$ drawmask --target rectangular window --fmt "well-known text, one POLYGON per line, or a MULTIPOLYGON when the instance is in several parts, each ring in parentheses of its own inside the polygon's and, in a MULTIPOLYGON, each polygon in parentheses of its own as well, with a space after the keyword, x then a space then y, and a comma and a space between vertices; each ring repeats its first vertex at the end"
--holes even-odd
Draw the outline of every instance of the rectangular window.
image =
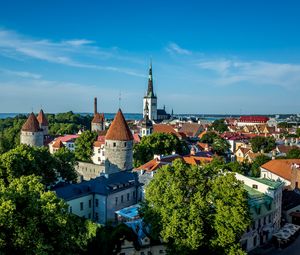
POLYGON ((269 223, 271 223, 271 213, 269 216, 269 223))
POLYGON ((257 244, 257 236, 255 236, 253 240, 253 246, 255 247, 257 244))
POLYGON ((127 193, 127 201, 131 200, 130 199, 130 193, 127 193))
POLYGON ((83 202, 80 202, 80 209, 82 212, 83 208, 83 202))
POLYGON ((252 188, 257 189, 258 189, 258 185, 254 184, 253 183, 252 188))
POLYGON ((124 198, 123 200, 123 195, 121 195, 121 203, 123 203, 123 202, 124 198))
POLYGON ((91 213, 89 213, 88 218, 91 219, 91 213))
POLYGON ((98 221, 99 217, 97 211, 95 214, 95 220, 98 221))
POLYGON ((98 153, 100 153, 100 147, 98 150, 98 153))
POLYGON ((258 207, 257 210, 257 211, 258 216, 261 212, 261 207, 258 207))
POLYGON ((114 147, 116 147, 116 143, 114 141, 113 146, 114 147))
POLYGON ((72 213, 72 206, 69 207, 69 212, 72 213))
POLYGON ((97 199, 95 199, 95 207, 98 207, 99 203, 99 200, 97 199))
POLYGON ((115 197, 115 205, 119 204, 118 203, 118 197, 115 197))
POLYGON ((92 206, 92 200, 90 198, 89 203, 89 208, 93 207, 92 206))

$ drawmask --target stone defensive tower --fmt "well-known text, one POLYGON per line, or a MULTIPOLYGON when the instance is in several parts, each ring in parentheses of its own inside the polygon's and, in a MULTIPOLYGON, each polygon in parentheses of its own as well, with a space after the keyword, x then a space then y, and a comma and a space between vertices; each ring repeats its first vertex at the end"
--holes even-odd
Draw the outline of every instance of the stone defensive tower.
POLYGON ((94 117, 91 123, 91 131, 96 131, 96 132, 105 130, 105 122, 104 113, 100 114, 97 110, 97 99, 95 96, 94 101, 94 117))
POLYGON ((43 135, 48 135, 49 130, 49 126, 48 121, 42 109, 41 109, 38 115, 37 120, 38 120, 40 129, 44 130, 43 131, 43 135))
POLYGON ((23 144, 27 144, 27 145, 40 147, 43 146, 44 142, 44 136, 43 131, 40 127, 40 125, 36 117, 32 111, 27 120, 22 127, 21 132, 20 139, 20 143, 23 144))
POLYGON ((110 174, 122 171, 132 170, 133 166, 133 136, 122 113, 121 109, 119 109, 105 137, 105 173, 110 174))

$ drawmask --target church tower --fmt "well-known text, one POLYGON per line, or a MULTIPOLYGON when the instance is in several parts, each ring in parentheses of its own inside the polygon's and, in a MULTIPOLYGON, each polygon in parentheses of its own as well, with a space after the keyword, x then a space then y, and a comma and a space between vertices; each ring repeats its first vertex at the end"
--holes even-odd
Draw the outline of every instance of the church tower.
POLYGON ((132 170, 133 166, 133 136, 122 113, 121 109, 119 109, 112 123, 109 128, 105 137, 105 173, 108 174, 116 173, 122 171, 132 170))
POLYGON ((141 137, 146 136, 152 134, 153 130, 153 125, 151 120, 149 120, 149 112, 148 103, 146 100, 146 104, 144 112, 144 118, 142 122, 141 131, 140 133, 141 137))
POLYGON ((157 120, 157 98, 155 94, 154 93, 153 85, 152 66, 152 61, 150 64, 149 70, 148 87, 146 96, 144 96, 143 103, 143 117, 145 117, 145 110, 146 106, 148 103, 149 120, 154 121, 152 120, 157 120), (145 103, 147 102, 147 104, 145 103))
POLYGON ((94 117, 91 123, 91 131, 95 131, 97 132, 105 130, 105 124, 104 113, 100 114, 97 110, 97 99, 95 96, 94 101, 94 117))
POLYGON ((21 132, 20 139, 20 143, 23 144, 27 144, 27 145, 40 147, 44 145, 44 136, 43 131, 40 127, 40 125, 36 117, 32 111, 27 120, 22 127, 21 132))

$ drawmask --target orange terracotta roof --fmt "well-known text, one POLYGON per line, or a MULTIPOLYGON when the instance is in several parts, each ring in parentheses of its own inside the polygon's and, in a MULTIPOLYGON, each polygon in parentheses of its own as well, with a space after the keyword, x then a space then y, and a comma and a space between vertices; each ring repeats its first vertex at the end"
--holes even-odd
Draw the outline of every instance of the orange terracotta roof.
POLYGON ((292 175, 291 167, 293 163, 300 164, 300 159, 275 159, 268 162, 261 166, 261 168, 263 168, 285 179, 291 181, 292 175))
POLYGON ((97 112, 97 113, 94 114, 94 119, 93 117, 92 123, 100 123, 104 121, 104 113, 101 114, 97 112))
POLYGON ((251 151, 251 149, 242 147, 240 147, 235 151, 241 150, 241 151, 244 155, 251 151))
POLYGON ((183 123, 182 126, 179 131, 185 134, 185 135, 193 137, 197 135, 201 132, 202 129, 203 131, 203 126, 201 124, 195 123, 183 123))
POLYGON ((119 110, 115 116, 115 117, 110 127, 107 132, 105 139, 108 140, 127 141, 133 140, 133 136, 129 128, 121 110, 120 108, 119 110))
POLYGON ((299 149, 300 151, 300 147, 293 145, 294 146, 283 145, 279 145, 278 144, 277 149, 280 153, 288 153, 290 150, 295 149, 299 149))
POLYGON ((197 143, 198 147, 200 147, 202 149, 208 149, 209 148, 209 144, 207 143, 203 143, 199 142, 197 143))
POLYGON ((56 139, 52 145, 52 148, 57 148, 58 149, 64 147, 64 145, 61 140, 57 139, 57 141, 56 139))
POLYGON ((94 147, 102 147, 100 146, 106 143, 103 141, 95 141, 93 144, 94 147))
POLYGON ((180 138, 183 136, 180 133, 176 132, 176 131, 173 127, 173 126, 165 124, 155 124, 153 127, 153 133, 162 133, 173 134, 180 138))
POLYGON ((49 126, 48 121, 42 109, 41 109, 37 117, 37 119, 40 125, 44 126, 48 126, 48 124, 49 126))
POLYGON ((35 115, 33 114, 35 113, 31 113, 26 121, 22 127, 22 129, 20 130, 24 131, 33 132, 37 132, 41 131, 39 125, 39 123, 35 115))

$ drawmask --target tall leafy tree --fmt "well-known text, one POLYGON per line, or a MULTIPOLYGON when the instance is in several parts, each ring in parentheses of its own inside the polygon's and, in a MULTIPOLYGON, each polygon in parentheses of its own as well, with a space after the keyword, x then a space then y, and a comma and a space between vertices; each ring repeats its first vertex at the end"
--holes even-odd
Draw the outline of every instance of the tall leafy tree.
POLYGON ((155 154, 169 155, 173 152, 180 154, 187 154, 189 151, 187 146, 185 142, 181 141, 178 137, 172 134, 160 133, 155 133, 148 136, 145 136, 142 138, 140 143, 134 145, 134 164, 136 167, 145 163, 152 159, 155 154))
POLYGON ((250 141, 253 152, 257 152, 262 151, 266 152, 266 153, 271 151, 272 150, 276 147, 275 139, 272 137, 267 137, 257 136, 253 138, 250 141))
POLYGON ((286 157, 286 158, 291 159, 300 158, 300 148, 295 148, 291 149, 291 150, 287 152, 286 157))
POLYGON ((54 156, 50 154, 47 148, 43 147, 41 148, 28 146, 28 145, 21 144, 15 148, 5 153, 0 156, 0 177, 7 183, 11 182, 15 178, 25 175, 25 176, 33 174, 41 177, 42 184, 49 185, 57 180, 58 176, 60 176, 69 181, 72 181, 76 179, 74 168, 74 156, 69 152, 64 150, 60 151, 54 156))
POLYGON ((30 255, 55 254, 79 254, 86 250, 88 240, 92 238, 95 233, 96 226, 74 215, 68 213, 68 207, 64 201, 56 197, 54 193, 50 191, 46 192, 38 177, 33 175, 29 176, 23 176, 19 178, 15 178, 7 187, 2 180, 0 183, 0 254, 26 254, 30 255))
POLYGON ((271 160, 271 158, 263 154, 258 156, 257 156, 253 162, 252 163, 250 171, 250 175, 254 177, 260 177, 260 166, 271 160))
POLYGON ((176 254, 244 254, 239 246, 236 245, 241 236, 250 223, 250 219, 246 192, 243 188, 242 183, 236 180, 233 173, 227 173, 221 172, 218 165, 209 165, 201 167, 192 166, 188 166, 180 161, 175 161, 172 166, 166 166, 158 170, 153 179, 146 189, 146 201, 142 208, 145 221, 151 224, 152 234, 156 238, 160 237, 167 242, 171 253, 176 254))
POLYGON ((212 123, 211 128, 212 129, 220 133, 225 133, 223 132, 228 131, 228 127, 225 123, 225 120, 223 119, 219 119, 217 120, 216 120, 212 123))
POLYGON ((97 134, 96 132, 92 132, 88 130, 86 131, 85 131, 76 139, 75 144, 75 156, 77 160, 87 162, 91 162, 91 157, 93 154, 93 144, 96 140, 97 138, 97 134))
POLYGON ((71 181, 76 181, 77 177, 77 174, 75 170, 76 161, 75 158, 75 154, 65 147, 63 147, 56 151, 53 156, 56 160, 56 168, 57 172, 59 172, 61 177, 66 180, 71 181))

